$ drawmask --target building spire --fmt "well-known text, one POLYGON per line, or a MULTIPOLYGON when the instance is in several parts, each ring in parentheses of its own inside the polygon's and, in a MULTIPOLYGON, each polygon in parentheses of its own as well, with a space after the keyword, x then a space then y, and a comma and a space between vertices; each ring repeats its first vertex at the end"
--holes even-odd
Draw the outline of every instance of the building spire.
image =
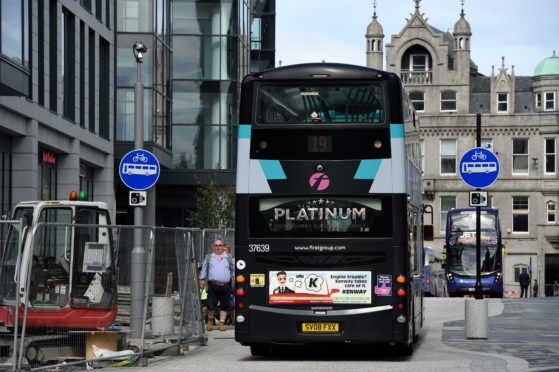
POLYGON ((373 14, 373 18, 374 18, 378 17, 376 15, 376 11, 377 1, 375 0, 373 2, 374 13, 373 14))
POLYGON ((464 6, 465 0, 460 0, 461 2, 461 11, 460 15, 463 17, 465 15, 464 10, 464 6))
POLYGON ((422 1, 420 0, 414 0, 415 4, 415 12, 414 16, 420 16, 420 10, 419 12, 420 5, 418 4, 422 1))

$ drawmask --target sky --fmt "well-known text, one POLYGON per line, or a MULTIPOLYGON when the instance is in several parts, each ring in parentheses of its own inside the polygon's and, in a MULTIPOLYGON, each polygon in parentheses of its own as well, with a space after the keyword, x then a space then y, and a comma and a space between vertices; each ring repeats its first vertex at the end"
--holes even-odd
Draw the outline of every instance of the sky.
MULTIPOLYGON (((471 48, 471 58, 477 65, 480 73, 490 75, 493 64, 497 73, 502 64, 502 55, 509 73, 513 64, 516 76, 531 76, 539 62, 556 51, 559 57, 559 0, 464 0, 465 17, 472 29, 471 48)), ((367 26, 372 20, 373 10, 373 0, 276 0, 276 66, 290 64, 325 61, 365 65, 365 35, 367 26)), ((399 34, 415 9, 415 2, 411 0, 377 0, 376 13, 384 32, 384 44, 390 43, 392 35, 399 34)), ((440 30, 452 32, 461 10, 461 0, 422 0, 419 8, 430 25, 440 30)), ((386 53, 382 62, 386 64, 386 53)))

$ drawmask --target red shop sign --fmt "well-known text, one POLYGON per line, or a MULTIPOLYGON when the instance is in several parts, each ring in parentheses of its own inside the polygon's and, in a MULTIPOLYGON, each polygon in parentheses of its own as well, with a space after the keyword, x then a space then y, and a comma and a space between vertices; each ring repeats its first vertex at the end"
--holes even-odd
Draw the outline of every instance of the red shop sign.
POLYGON ((45 163, 52 164, 56 164, 56 157, 54 153, 50 152, 43 152, 42 155, 42 162, 45 163))

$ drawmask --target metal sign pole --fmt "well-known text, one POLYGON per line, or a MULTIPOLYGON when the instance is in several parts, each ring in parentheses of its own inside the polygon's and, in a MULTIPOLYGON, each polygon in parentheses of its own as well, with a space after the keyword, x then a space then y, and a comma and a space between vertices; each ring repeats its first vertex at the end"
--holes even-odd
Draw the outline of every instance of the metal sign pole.
MULTIPOLYGON (((131 284, 130 322, 131 338, 140 338, 143 333, 144 326, 143 322, 146 272, 146 253, 143 244, 143 230, 137 226, 143 226, 143 208, 136 206, 134 209, 134 224, 136 227, 134 230, 134 244, 131 256, 131 284)), ((138 46, 142 47, 142 43, 136 42, 133 48, 136 55, 137 69, 137 80, 135 84, 134 116, 135 130, 134 141, 136 149, 143 149, 143 84, 141 80, 141 67, 142 59, 141 54, 137 55, 138 46)))
MULTIPOLYGON (((482 291, 481 274, 480 259, 481 261, 481 207, 476 205, 476 272, 475 295, 475 299, 482 299, 483 297, 482 291)), ((481 115, 479 112, 476 117, 476 147, 481 147, 481 115)), ((476 190, 480 191, 482 189, 478 188, 476 190)))

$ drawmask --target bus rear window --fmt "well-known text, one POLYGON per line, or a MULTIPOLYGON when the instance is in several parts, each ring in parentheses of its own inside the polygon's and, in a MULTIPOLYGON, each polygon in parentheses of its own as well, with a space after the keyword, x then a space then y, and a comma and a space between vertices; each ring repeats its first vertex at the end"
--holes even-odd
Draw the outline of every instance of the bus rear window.
POLYGON ((257 122, 263 124, 314 123, 318 124, 337 123, 385 123, 385 112, 382 87, 374 85, 321 86, 299 85, 295 86, 287 85, 265 85, 258 88, 257 99, 257 122))
POLYGON ((390 196, 375 197, 327 196, 329 197, 309 196, 300 197, 294 196, 284 196, 280 197, 251 197, 250 202, 250 237, 315 237, 319 238, 330 237, 392 237, 392 205, 390 196))
MULTIPOLYGON (((451 232, 476 231, 476 211, 463 211, 458 214, 451 214, 451 223, 450 228, 451 232)), ((486 211, 481 211, 481 229, 487 231, 496 231, 496 216, 486 211)))

